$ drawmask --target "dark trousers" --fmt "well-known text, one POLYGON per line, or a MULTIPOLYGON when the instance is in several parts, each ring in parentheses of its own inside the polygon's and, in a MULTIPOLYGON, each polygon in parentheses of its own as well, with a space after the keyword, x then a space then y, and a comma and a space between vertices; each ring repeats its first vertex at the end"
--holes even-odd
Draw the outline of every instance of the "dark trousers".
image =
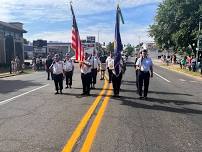
POLYGON ((147 97, 148 89, 149 85, 150 73, 148 72, 144 72, 140 71, 139 74, 139 85, 138 83, 139 87, 138 85, 139 91, 139 95, 142 96, 142 89, 144 83, 144 97, 147 97))
POLYGON ((105 75, 105 70, 101 70, 101 80, 103 80, 105 75))
POLYGON ((53 72, 52 74, 51 70, 47 70, 47 72, 48 78, 46 79, 50 80, 50 76, 51 74, 51 79, 53 79, 53 72))
POLYGON ((137 92, 139 89, 139 70, 137 68, 136 73, 136 82, 137 92))
POLYGON ((96 84, 97 72, 97 67, 96 69, 92 69, 91 71, 92 77, 92 81, 91 81, 94 86, 96 84))
POLYGON ((90 89, 91 79, 92 81, 91 73, 86 73, 88 74, 81 73, 82 84, 83 88, 83 93, 86 94, 90 94, 90 89))
POLYGON ((55 87, 56 91, 64 89, 63 88, 63 74, 54 74, 53 77, 55 85, 55 87))
POLYGON ((112 81, 113 87, 114 95, 118 95, 120 91, 120 87, 122 78, 122 73, 119 74, 119 76, 116 76, 116 75, 112 73, 112 81))
POLYGON ((70 72, 65 72, 66 80, 66 85, 69 86, 67 85, 72 86, 72 81, 73 71, 68 71, 70 72))
POLYGON ((111 70, 108 68, 109 81, 110 83, 112 80, 112 74, 113 76, 112 70, 111 70))

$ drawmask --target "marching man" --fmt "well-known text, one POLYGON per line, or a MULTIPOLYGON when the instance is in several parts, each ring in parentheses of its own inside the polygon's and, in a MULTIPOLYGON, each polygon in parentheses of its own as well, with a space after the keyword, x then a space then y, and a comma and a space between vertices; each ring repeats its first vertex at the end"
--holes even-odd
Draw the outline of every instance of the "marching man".
POLYGON ((72 60, 70 58, 69 53, 66 53, 66 54, 64 62, 64 68, 63 66, 64 70, 64 71, 66 79, 66 88, 71 88, 72 84, 72 78, 74 69, 74 65, 72 60))

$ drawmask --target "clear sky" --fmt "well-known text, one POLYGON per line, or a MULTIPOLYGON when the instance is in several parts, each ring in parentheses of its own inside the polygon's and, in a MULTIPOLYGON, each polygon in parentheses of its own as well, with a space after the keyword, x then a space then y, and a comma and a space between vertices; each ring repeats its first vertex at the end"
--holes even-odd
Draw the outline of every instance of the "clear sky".
MULTIPOLYGON (((86 36, 91 35, 97 36, 99 31, 100 42, 105 42, 107 43, 114 40, 115 16, 116 6, 119 2, 125 22, 125 24, 121 25, 121 32, 122 40, 124 44, 130 43, 134 45, 140 42, 149 42, 153 39, 149 37, 147 32, 149 25, 153 23, 157 8, 159 4, 162 0, 72 0, 75 13, 80 34, 81 39, 85 39, 86 36)), ((71 42, 71 34, 72 18, 70 9, 69 5, 69 1, 63 0, 0 0, 0 21, 11 22, 16 21, 24 23, 24 29, 29 32, 23 36, 30 41, 37 39, 45 39, 49 41, 71 42)))

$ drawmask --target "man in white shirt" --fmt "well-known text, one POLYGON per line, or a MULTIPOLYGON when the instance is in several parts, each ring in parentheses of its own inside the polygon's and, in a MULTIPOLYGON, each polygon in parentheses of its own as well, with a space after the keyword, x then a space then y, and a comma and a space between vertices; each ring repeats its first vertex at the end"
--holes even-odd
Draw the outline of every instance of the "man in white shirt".
POLYGON ((112 54, 110 53, 111 54, 107 57, 106 62, 106 67, 108 70, 109 79, 109 83, 113 82, 112 81, 112 70, 114 70, 114 59, 112 58, 112 54))
POLYGON ((89 60, 88 59, 88 55, 89 54, 85 53, 84 59, 85 60, 80 62, 81 76, 83 89, 83 93, 80 95, 85 95, 89 96, 90 94, 90 85, 92 80, 91 73, 91 66, 92 66, 89 60))
POLYGON ((63 84, 64 73, 63 68, 63 63, 64 65, 63 61, 60 61, 59 56, 58 54, 55 54, 53 63, 52 64, 50 67, 50 68, 53 72, 53 79, 55 84, 55 88, 56 90, 55 94, 59 94, 58 90, 59 91, 60 89, 60 94, 62 94, 63 84))
POLYGON ((100 64, 99 58, 97 57, 96 52, 94 49, 93 52, 92 56, 90 56, 88 60, 89 60, 92 66, 91 67, 91 73, 92 77, 91 88, 95 89, 96 80, 97 78, 97 74, 100 64))
POLYGON ((143 50, 142 53, 141 58, 138 59, 136 63, 136 66, 139 70, 139 76, 138 80, 139 84, 138 87, 139 91, 140 99, 147 99, 148 88, 149 86, 149 81, 150 77, 153 77, 153 64, 151 58, 150 59, 147 55, 147 50, 143 50), (142 95, 142 88, 144 82, 144 98, 142 95))
POLYGON ((72 59, 71 61, 69 53, 66 53, 64 63, 64 68, 63 66, 64 70, 64 71, 66 79, 66 88, 71 88, 72 84, 72 78, 74 69, 74 65, 72 59))

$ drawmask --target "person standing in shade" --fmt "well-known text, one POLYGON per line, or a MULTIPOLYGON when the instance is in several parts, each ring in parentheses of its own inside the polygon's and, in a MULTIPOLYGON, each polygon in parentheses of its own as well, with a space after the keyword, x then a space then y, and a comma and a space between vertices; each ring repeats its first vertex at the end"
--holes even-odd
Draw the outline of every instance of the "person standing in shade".
POLYGON ((113 71, 112 69, 112 80, 114 95, 114 97, 119 97, 119 95, 121 83, 123 73, 121 72, 123 72, 122 67, 123 69, 123 62, 121 61, 115 66, 118 66, 118 70, 119 70, 117 74, 114 67, 113 71))
POLYGON ((199 59, 199 64, 201 76, 202 76, 202 54, 199 59))
POLYGON ((137 62, 140 57, 141 59, 141 52, 142 54, 141 50, 138 54, 136 54, 134 68, 135 68, 136 76, 136 81, 137 93, 139 93, 138 89, 139 91, 139 89, 138 85, 139 81, 138 77, 139 79, 139 69, 136 65, 137 62))
POLYGON ((92 66, 91 67, 91 76, 92 74, 91 88, 95 89, 96 80, 97 78, 97 74, 100 63, 100 62, 96 54, 96 52, 94 49, 93 52, 92 56, 89 57, 89 60, 92 66))
POLYGON ((64 64, 64 71, 66 79, 66 88, 71 88, 72 84, 72 78, 74 69, 74 65, 72 60, 70 58, 69 52, 68 54, 67 52, 65 57, 64 64))
POLYGON ((60 89, 60 94, 62 94, 63 86, 64 71, 62 70, 64 69, 63 66, 64 65, 63 61, 60 61, 59 56, 58 54, 55 54, 53 63, 52 64, 50 67, 50 68, 53 72, 53 79, 55 84, 55 88, 56 90, 55 94, 59 94, 58 90, 59 91, 60 89))
POLYGON ((53 79, 53 75, 52 71, 48 68, 52 65, 53 61, 53 60, 50 55, 48 55, 45 63, 45 66, 47 74, 47 80, 50 80, 50 74, 52 79, 53 79))
POLYGON ((89 96, 90 94, 90 85, 92 80, 91 75, 91 64, 89 60, 88 59, 88 55, 89 54, 85 53, 84 59, 85 60, 80 62, 81 76, 83 89, 83 93, 80 95, 85 95, 89 96))
POLYGON ((112 54, 110 53, 111 54, 107 57, 106 62, 106 67, 108 70, 109 79, 109 83, 113 82, 112 81, 112 70, 114 70, 114 59, 112 58, 112 54))
POLYGON ((150 77, 153 77, 153 64, 151 58, 149 58, 147 54, 147 50, 143 50, 142 53, 141 58, 138 59, 136 63, 136 65, 139 70, 139 78, 138 76, 139 80, 137 81, 139 81, 138 88, 140 99, 147 99, 148 90, 150 77), (142 89, 144 83, 144 96, 142 96, 142 89))

